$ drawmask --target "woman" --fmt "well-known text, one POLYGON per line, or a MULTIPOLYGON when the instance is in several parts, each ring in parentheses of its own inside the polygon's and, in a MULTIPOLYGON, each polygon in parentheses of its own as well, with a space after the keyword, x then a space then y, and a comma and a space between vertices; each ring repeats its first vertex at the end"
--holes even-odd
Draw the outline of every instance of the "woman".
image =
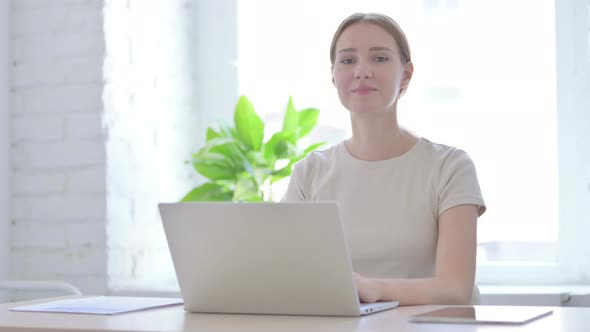
POLYGON ((350 113, 353 136, 327 150, 311 153, 295 166, 284 201, 307 200, 335 200, 339 202, 343 224, 348 238, 355 278, 360 300, 366 302, 397 300, 403 305, 436 304, 467 304, 471 302, 474 286, 476 259, 476 220, 485 210, 474 164, 465 151, 431 142, 399 126, 397 119, 397 101, 407 88, 413 73, 410 51, 405 35, 395 21, 385 15, 356 13, 345 19, 335 33, 330 50, 332 78, 342 104, 350 113))

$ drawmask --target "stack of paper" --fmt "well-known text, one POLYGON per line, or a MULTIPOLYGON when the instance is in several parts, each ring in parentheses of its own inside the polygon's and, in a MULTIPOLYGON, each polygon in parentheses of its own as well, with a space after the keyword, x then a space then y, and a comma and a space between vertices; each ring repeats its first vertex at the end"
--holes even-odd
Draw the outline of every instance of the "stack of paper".
POLYGON ((10 308, 10 310, 15 311, 42 312, 71 313, 98 314, 107 315, 158 308, 183 304, 182 299, 176 298, 128 297, 106 296, 98 296, 96 297, 89 297, 60 300, 37 304, 10 308))

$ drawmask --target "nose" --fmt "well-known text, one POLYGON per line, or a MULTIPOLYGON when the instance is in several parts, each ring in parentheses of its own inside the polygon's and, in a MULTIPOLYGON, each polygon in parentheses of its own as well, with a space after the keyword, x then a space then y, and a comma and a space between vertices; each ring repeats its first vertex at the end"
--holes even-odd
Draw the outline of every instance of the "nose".
POLYGON ((356 68, 355 69, 355 79, 368 79, 373 77, 373 73, 372 68, 368 65, 364 63, 359 62, 356 68))

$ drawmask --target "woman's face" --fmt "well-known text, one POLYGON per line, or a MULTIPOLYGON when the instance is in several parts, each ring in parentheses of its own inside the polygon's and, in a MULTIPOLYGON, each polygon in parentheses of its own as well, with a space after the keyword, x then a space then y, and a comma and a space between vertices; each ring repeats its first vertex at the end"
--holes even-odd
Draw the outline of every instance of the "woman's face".
POLYGON ((375 112, 391 110, 397 102, 401 88, 407 85, 412 76, 413 68, 411 63, 404 65, 401 60, 400 54, 395 38, 379 26, 368 22, 357 22, 345 29, 337 40, 335 51, 335 59, 332 69, 332 78, 342 104, 351 112, 375 112))

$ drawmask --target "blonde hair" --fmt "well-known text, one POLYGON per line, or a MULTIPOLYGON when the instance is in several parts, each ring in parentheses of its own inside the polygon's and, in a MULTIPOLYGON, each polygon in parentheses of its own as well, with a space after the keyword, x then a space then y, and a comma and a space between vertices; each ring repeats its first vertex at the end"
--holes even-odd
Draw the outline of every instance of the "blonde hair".
POLYGON ((336 49, 336 44, 340 36, 344 31, 346 29, 353 24, 359 22, 366 22, 374 24, 382 28, 394 38, 397 44, 403 65, 411 61, 410 47, 405 34, 395 20, 386 15, 378 13, 354 13, 342 21, 342 22, 336 31, 333 37, 330 49, 330 60, 332 65, 334 65, 336 49))

